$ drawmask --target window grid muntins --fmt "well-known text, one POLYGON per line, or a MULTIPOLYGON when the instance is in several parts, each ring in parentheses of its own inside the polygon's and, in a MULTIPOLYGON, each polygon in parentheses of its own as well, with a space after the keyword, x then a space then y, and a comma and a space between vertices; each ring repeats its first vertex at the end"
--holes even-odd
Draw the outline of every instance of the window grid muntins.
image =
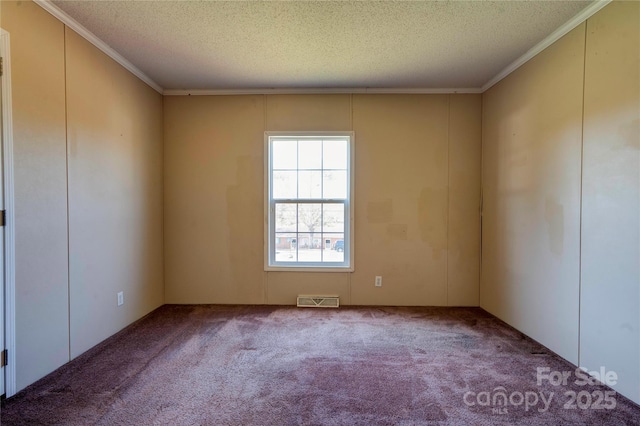
POLYGON ((274 266, 333 266, 342 267, 349 266, 348 256, 349 196, 350 192, 349 157, 350 138, 346 136, 334 137, 269 137, 269 154, 270 158, 269 183, 270 230, 269 235, 269 265, 274 266))

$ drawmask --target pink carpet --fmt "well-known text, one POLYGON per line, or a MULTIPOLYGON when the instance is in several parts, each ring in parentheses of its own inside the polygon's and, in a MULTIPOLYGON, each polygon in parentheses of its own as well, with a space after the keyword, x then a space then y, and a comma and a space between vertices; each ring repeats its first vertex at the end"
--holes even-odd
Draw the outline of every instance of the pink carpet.
POLYGON ((0 416, 3 425, 417 425, 640 425, 640 407, 619 395, 604 394, 612 390, 599 384, 576 386, 575 367, 478 308, 412 308, 344 307, 334 310, 263 306, 166 305, 4 402, 0 416), (572 372, 566 385, 555 386, 545 377, 538 385, 537 368, 548 372, 572 372), (573 393, 577 398, 571 409, 573 393))

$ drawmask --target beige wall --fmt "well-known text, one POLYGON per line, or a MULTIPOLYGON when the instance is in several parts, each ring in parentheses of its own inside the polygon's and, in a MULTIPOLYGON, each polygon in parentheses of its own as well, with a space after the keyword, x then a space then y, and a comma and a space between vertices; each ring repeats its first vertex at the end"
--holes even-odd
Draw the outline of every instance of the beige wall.
POLYGON ((262 171, 262 146, 264 123, 264 99, 260 96, 240 97, 166 97, 164 103, 165 165, 165 303, 264 303, 262 237, 263 182, 262 171))
POLYGON ((582 243, 582 259, 580 363, 591 370, 596 370, 603 366, 618 373, 620 380, 616 389, 640 404, 640 71, 640 2, 615 3, 608 6, 588 21, 585 75, 582 243))
POLYGON ((574 363, 578 363, 578 297, 579 289, 581 137, 584 33, 586 27, 582 24, 483 95, 483 210, 481 306, 574 363))
POLYGON ((1 27, 10 33, 13 95, 16 236, 16 352, 17 388, 21 389, 161 304, 163 296, 162 247, 162 97, 98 51, 33 2, 3 2, 1 27), (116 291, 125 291, 125 306, 116 309, 116 291))
POLYGON ((152 310, 163 304, 163 227, 162 168, 163 164, 162 139, 162 97, 156 92, 71 30, 66 29, 67 121, 69 210, 70 318, 71 359, 152 310), (124 291, 125 304, 118 308, 116 293, 124 291))
POLYGON ((11 49, 14 156, 16 251, 16 351, 17 387, 22 388, 55 369, 69 360, 67 237, 66 143, 65 130, 64 25, 32 2, 3 2, 1 27, 10 33, 11 49))
POLYGON ((448 306, 478 306, 480 294, 479 288, 480 230, 480 199, 481 193, 478 189, 481 172, 481 145, 477 139, 481 133, 482 117, 480 113, 482 106, 482 97, 472 95, 450 96, 448 174, 449 186, 448 219, 448 306))
POLYGON ((432 305, 478 305, 479 232, 480 96, 476 95, 302 95, 165 97, 165 243, 166 303, 250 303, 293 304, 299 293, 339 294, 343 304, 432 305), (355 130, 355 273, 325 273, 263 272, 264 143, 262 134, 266 131, 325 130, 355 130), (374 275, 383 275, 383 288, 374 288, 374 275))
POLYGON ((617 372, 620 378, 615 390, 640 403, 640 239, 639 235, 640 161, 639 153, 640 99, 639 74, 640 4, 636 2, 613 2, 483 95, 483 229, 481 306, 576 364, 595 371, 602 367, 617 372))

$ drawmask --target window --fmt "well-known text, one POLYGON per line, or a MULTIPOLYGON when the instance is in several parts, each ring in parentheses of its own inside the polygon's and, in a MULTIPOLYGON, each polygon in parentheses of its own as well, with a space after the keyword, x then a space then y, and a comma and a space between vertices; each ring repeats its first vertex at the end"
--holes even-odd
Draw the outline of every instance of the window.
POLYGON ((281 133, 265 132, 266 153, 265 178, 265 207, 268 224, 265 234, 265 270, 289 270, 312 269, 325 271, 338 270, 353 270, 353 209, 351 201, 353 190, 353 132, 303 133, 281 133))

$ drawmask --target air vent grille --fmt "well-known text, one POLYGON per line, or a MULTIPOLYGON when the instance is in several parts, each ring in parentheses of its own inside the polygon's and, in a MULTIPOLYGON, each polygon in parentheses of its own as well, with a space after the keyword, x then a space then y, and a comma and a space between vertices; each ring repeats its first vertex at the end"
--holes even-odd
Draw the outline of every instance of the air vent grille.
POLYGON ((307 307, 330 308, 339 308, 339 296, 313 295, 299 295, 297 298, 297 307, 307 307))

